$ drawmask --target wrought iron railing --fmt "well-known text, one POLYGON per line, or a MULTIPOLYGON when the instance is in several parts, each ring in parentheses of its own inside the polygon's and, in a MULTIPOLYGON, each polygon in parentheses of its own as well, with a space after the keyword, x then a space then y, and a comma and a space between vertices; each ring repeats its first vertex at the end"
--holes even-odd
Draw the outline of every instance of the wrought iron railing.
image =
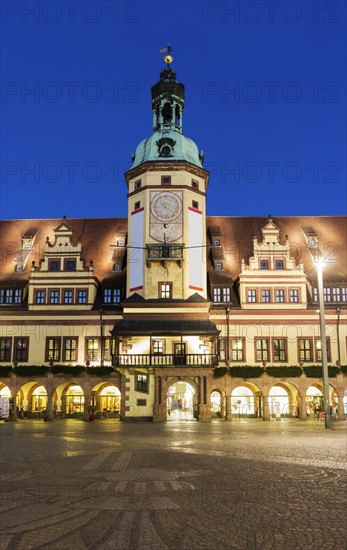
POLYGON ((214 354, 187 354, 183 355, 167 354, 121 354, 113 356, 113 366, 146 367, 158 366, 167 367, 178 366, 187 367, 204 366, 209 367, 218 365, 218 355, 214 354))
POLYGON ((167 259, 178 260, 183 259, 183 250, 184 244, 165 244, 161 245, 151 244, 146 244, 148 253, 147 259, 151 260, 162 259, 167 259))

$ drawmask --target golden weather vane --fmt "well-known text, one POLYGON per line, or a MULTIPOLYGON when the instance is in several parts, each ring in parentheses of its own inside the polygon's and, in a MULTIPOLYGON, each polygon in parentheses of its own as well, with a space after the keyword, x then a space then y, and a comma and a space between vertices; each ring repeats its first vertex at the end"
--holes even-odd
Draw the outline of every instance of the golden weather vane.
POLYGON ((170 54, 173 50, 173 49, 168 43, 168 45, 160 50, 160 54, 161 53, 167 54, 164 57, 164 61, 167 65, 168 68, 171 63, 172 63, 173 59, 173 58, 170 54))

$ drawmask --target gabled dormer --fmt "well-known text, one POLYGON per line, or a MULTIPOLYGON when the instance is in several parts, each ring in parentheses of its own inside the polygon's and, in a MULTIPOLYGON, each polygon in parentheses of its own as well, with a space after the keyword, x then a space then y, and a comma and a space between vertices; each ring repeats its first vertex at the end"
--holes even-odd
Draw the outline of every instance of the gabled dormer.
POLYGON ((280 235, 280 229, 270 217, 268 222, 262 229, 262 241, 255 236, 253 240, 253 254, 249 259, 248 264, 242 259, 239 281, 239 290, 241 306, 245 309, 254 309, 263 308, 280 309, 287 308, 294 309, 307 308, 306 281, 303 263, 297 264, 295 260, 290 253, 290 242, 288 236, 282 241, 280 235))
POLYGON ((91 309, 95 299, 98 283, 94 275, 93 262, 86 268, 81 253, 81 243, 73 244, 72 239, 73 233, 65 222, 55 228, 53 243, 48 236, 44 244, 43 256, 38 265, 33 261, 29 281, 28 304, 29 309, 46 309, 53 310, 77 308, 81 309, 91 309))

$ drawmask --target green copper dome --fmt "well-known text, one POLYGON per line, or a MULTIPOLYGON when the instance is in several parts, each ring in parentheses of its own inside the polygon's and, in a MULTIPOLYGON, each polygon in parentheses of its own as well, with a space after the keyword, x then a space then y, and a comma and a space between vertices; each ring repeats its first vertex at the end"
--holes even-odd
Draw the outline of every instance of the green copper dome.
POLYGON ((194 141, 177 131, 169 130, 163 131, 157 131, 152 135, 141 142, 137 147, 133 161, 132 168, 133 168, 145 162, 154 161, 186 161, 199 167, 203 166, 199 154, 197 146, 194 141))
POLYGON ((153 135, 141 141, 132 157, 133 161, 132 168, 136 167, 143 163, 153 161, 166 161, 164 162, 186 161, 201 168, 203 161, 203 154, 198 152, 198 148, 194 142, 182 134, 182 115, 184 108, 184 85, 176 80, 176 72, 167 66, 160 74, 160 80, 151 88, 152 98, 153 124, 153 135))

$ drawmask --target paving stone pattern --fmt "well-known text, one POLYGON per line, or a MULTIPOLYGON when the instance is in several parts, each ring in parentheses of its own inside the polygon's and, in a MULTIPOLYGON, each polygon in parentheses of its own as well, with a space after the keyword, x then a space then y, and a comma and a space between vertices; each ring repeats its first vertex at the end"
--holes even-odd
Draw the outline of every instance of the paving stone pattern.
POLYGON ((242 422, 201 424, 193 421, 161 424, 142 423, 130 424, 110 421, 90 422, 71 421, 43 422, 20 421, 0 424, 1 450, 1 511, 0 550, 52 549, 149 550, 179 549, 294 550, 302 549, 347 550, 347 525, 346 426, 344 422, 335 424, 333 430, 325 430, 323 424, 303 422, 242 422))

